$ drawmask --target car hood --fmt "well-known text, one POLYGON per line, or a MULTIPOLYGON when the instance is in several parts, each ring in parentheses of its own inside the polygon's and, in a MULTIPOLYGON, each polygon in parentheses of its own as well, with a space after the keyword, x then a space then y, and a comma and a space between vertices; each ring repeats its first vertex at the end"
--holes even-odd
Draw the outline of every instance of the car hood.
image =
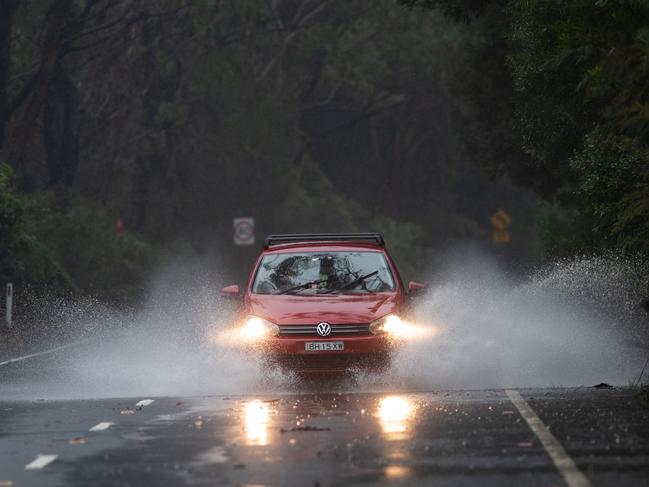
POLYGON ((309 324, 324 321, 334 324, 352 324, 369 323, 376 319, 396 311, 400 304, 396 293, 377 293, 375 294, 316 296, 278 295, 252 295, 249 299, 249 307, 250 313, 278 324, 309 324))

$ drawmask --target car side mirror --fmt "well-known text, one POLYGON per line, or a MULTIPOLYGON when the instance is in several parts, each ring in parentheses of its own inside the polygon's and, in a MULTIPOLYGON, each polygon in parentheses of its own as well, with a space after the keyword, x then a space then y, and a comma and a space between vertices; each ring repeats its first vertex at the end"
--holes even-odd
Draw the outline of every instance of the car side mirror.
POLYGON ((239 285, 230 285, 221 289, 219 294, 222 297, 230 299, 238 299, 241 297, 240 293, 241 293, 239 285))
POLYGON ((408 287, 409 295, 413 296, 417 296, 422 294, 424 293, 426 289, 426 285, 418 282, 413 281, 409 281, 408 287))

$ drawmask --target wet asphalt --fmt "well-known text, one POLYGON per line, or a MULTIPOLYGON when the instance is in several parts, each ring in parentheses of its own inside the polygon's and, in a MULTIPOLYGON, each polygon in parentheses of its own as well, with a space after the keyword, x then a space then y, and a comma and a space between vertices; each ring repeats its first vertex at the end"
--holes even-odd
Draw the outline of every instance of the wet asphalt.
MULTIPOLYGON (((186 485, 281 486, 392 485, 483 486, 496 485, 562 486, 568 484, 543 445, 504 390, 355 393, 353 389, 333 393, 330 385, 311 385, 307 393, 262 394, 258 396, 138 397, 90 400, 24 401, 7 400, 1 388, 17 380, 30 384, 29 367, 21 363, 0 367, 0 486, 182 486, 186 485), (39 469, 25 469, 39 455, 57 455, 52 462, 39 469), (101 422, 114 423, 102 431, 88 431, 101 422), (149 405, 136 406, 141 399, 154 399, 149 405)), ((627 388, 600 389, 578 388, 574 389, 524 389, 518 391, 593 486, 649 485, 649 410, 642 406, 627 388)))

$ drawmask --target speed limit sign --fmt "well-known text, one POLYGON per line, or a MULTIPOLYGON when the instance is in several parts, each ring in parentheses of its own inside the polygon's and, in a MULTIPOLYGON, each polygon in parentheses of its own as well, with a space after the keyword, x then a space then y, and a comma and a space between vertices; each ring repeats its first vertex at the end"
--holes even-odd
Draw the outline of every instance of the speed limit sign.
POLYGON ((234 245, 252 245, 255 243, 254 224, 254 218, 248 217, 241 217, 239 218, 234 218, 233 223, 233 229, 234 245))

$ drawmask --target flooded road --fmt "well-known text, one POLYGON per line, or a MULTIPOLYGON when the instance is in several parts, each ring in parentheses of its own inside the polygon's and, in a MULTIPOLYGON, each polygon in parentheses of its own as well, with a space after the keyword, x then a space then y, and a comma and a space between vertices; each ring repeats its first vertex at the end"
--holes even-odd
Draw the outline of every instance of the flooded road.
MULTIPOLYGON (((82 486, 147 485, 320 486, 339 485, 509 485, 570 486, 649 485, 649 411, 638 404, 627 388, 601 389, 583 388, 464 391, 396 392, 319 391, 313 387, 307 392, 234 396, 174 397, 138 397, 86 400, 0 400, 0 485, 31 486, 77 485, 82 486)), ((11 378, 26 380, 25 369, 12 364, 2 368, 3 384, 11 378)))

